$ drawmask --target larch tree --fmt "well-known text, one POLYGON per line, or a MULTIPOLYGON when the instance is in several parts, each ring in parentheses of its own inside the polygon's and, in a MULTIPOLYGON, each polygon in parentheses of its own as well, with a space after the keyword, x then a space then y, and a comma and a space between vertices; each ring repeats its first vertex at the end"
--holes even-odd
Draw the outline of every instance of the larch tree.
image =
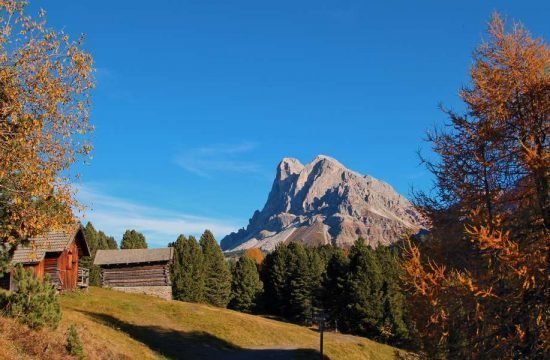
POLYGON ((258 266, 261 266, 262 263, 265 257, 265 256, 261 249, 257 248, 250 248, 245 251, 245 256, 246 254, 249 258, 253 259, 258 266))
POLYGON ((74 222, 72 208, 77 206, 71 182, 76 176, 70 170, 73 162, 86 158, 90 150, 86 135, 92 130, 88 117, 90 91, 93 87, 92 70, 92 57, 82 49, 82 40, 72 41, 66 33, 48 28, 43 10, 35 19, 25 14, 26 0, 1 0, 0 5, 0 272, 4 270, 16 245, 31 237, 74 222))
POLYGON ((135 230, 126 230, 122 237, 120 249, 147 249, 148 247, 145 237, 143 234, 135 230))
POLYGON ((428 137, 439 160, 427 163, 435 178, 436 197, 422 195, 416 200, 434 225, 426 242, 409 244, 404 263, 411 296, 409 301, 425 350, 433 356, 457 358, 543 358, 550 350, 549 312, 548 300, 549 276, 548 258, 550 242, 549 226, 550 118, 550 47, 541 39, 533 39, 521 24, 516 24, 508 31, 503 20, 496 14, 489 24, 488 40, 482 43, 474 53, 474 63, 470 72, 472 84, 459 93, 467 108, 465 115, 448 111, 450 118, 448 130, 434 132, 428 137))
POLYGON ((231 289, 231 275, 228 264, 219 245, 210 231, 206 230, 202 235, 199 242, 202 249, 204 262, 204 301, 212 305, 220 307, 226 307, 230 299, 231 289))

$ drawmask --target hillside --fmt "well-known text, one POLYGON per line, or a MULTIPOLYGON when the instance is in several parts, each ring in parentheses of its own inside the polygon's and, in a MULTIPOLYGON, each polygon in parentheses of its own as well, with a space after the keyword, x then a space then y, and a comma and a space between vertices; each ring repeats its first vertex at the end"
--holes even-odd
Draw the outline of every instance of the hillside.
MULTIPOLYGON (((75 293, 62 295, 63 321, 55 332, 44 331, 37 333, 26 330, 11 320, 0 318, 0 328, 4 335, 0 342, 3 351, 0 358, 13 359, 45 358, 52 359, 64 359, 62 344, 66 341, 65 331, 70 324, 76 324, 84 344, 89 359, 117 359, 244 359, 318 359, 318 333, 310 329, 282 322, 205 305, 162 300, 143 295, 128 294, 105 289, 91 287, 89 293, 75 293), (10 339, 10 332, 24 331, 24 339, 10 339)), ((392 359, 396 349, 363 338, 338 334, 325 333, 325 353, 329 359, 392 359)))
POLYGON ((229 251, 258 247, 269 252, 280 242, 299 241, 307 245, 332 244, 348 248, 360 236, 373 246, 380 244, 387 245, 400 239, 405 232, 418 232, 424 225, 423 219, 408 200, 397 192, 388 184, 373 177, 352 171, 333 158, 319 155, 309 164, 303 165, 296 159, 285 157, 278 166, 275 179, 264 208, 254 213, 247 227, 225 237, 221 242, 222 249, 229 251))

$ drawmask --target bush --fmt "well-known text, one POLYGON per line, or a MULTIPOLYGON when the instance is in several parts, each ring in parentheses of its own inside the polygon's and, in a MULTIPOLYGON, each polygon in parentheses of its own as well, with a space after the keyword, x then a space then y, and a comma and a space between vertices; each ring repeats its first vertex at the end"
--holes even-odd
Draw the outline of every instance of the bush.
POLYGON ((3 312, 6 308, 8 306, 11 295, 11 292, 3 289, 0 289, 0 312, 3 312))
POLYGON ((36 277, 32 271, 27 271, 20 266, 14 269, 14 279, 18 290, 9 296, 8 305, 6 309, 7 315, 15 318, 34 329, 46 326, 56 328, 61 318, 61 310, 58 302, 55 288, 51 285, 49 281, 42 281, 36 277))
POLYGON ((69 327, 68 332, 67 339, 67 343, 66 347, 69 353, 79 359, 84 359, 85 357, 83 345, 80 337, 76 328, 74 324, 69 327))

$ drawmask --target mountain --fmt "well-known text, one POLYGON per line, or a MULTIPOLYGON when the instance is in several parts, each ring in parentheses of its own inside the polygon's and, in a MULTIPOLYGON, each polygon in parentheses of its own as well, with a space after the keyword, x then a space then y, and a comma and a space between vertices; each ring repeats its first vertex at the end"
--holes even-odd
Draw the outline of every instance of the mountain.
POLYGON ((373 246, 380 244, 387 245, 400 239, 405 232, 417 232, 423 228, 423 219, 408 200, 393 189, 389 184, 367 175, 362 175, 348 169, 336 160, 327 156, 319 155, 310 163, 304 166, 295 158, 285 158, 278 164, 276 177, 264 208, 260 211, 255 211, 246 228, 226 236, 221 242, 222 249, 234 251, 255 247, 270 251, 280 242, 298 241, 311 246, 331 243, 343 247, 350 247, 358 237, 362 237, 373 246))

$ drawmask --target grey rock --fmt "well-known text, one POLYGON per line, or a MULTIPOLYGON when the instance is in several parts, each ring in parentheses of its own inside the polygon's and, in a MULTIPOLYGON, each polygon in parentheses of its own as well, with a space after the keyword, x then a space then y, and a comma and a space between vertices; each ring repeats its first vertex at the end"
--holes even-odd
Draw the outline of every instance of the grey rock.
POLYGON ((299 241, 309 246, 332 244, 342 247, 350 247, 359 236, 363 238, 374 247, 380 244, 388 245, 403 238, 405 234, 416 233, 425 228, 425 221, 408 200, 393 189, 389 184, 367 175, 363 175, 348 169, 336 160, 327 156, 319 155, 310 163, 304 166, 295 158, 285 158, 278 164, 276 177, 264 208, 260 211, 255 211, 246 228, 230 234, 220 241, 223 250, 234 251, 257 247, 267 251, 273 250, 279 242, 299 241))

